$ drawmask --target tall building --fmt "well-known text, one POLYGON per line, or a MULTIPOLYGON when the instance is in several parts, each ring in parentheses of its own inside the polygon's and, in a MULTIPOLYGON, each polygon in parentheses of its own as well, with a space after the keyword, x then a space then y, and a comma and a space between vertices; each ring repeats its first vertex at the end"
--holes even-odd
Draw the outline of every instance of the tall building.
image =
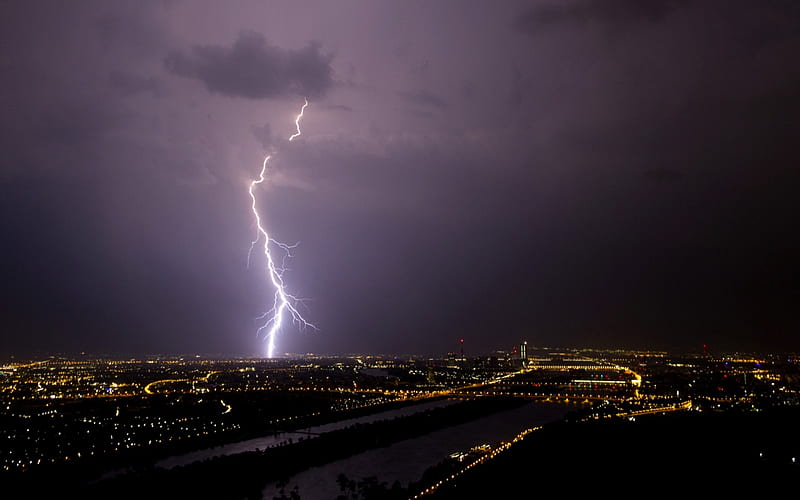
POLYGON ((520 344, 519 349, 519 359, 523 362, 527 360, 527 343, 528 342, 524 341, 520 344))

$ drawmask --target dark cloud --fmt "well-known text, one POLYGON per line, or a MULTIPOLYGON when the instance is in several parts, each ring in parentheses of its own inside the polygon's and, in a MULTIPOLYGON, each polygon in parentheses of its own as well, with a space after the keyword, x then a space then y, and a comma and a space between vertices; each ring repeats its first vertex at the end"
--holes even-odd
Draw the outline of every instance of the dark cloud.
POLYGON ((730 37, 752 45, 758 45, 785 37, 787 32, 797 34, 800 30, 800 3, 793 0, 773 0, 766 2, 753 2, 749 0, 575 0, 571 1, 558 1, 526 9, 513 20, 515 30, 530 35, 537 35, 558 30, 562 28, 579 27, 583 28, 591 24, 605 26, 616 31, 647 23, 658 23, 680 11, 693 11, 696 17, 703 20, 705 27, 712 31, 731 22, 757 25, 761 28, 741 33, 732 30, 726 33, 730 37))
POLYGON ((430 111, 416 110, 412 110, 411 109, 410 114, 416 117, 427 120, 434 118, 437 114, 430 111))
POLYGON ((684 176, 682 173, 676 170, 664 167, 658 167, 643 172, 646 178, 657 183, 663 183, 672 182, 680 179, 684 176))
POLYGON ((569 24, 608 23, 618 27, 633 23, 644 21, 657 21, 673 10, 692 1, 688 0, 581 0, 572 2, 560 1, 550 4, 538 6, 525 11, 516 18, 514 22, 515 28, 524 33, 534 35, 545 29, 554 29, 560 26, 569 24))
POLYGON ((410 71, 410 74, 415 77, 423 78, 429 76, 430 72, 430 60, 426 60, 412 67, 410 71))
POLYGON ((251 130, 254 136, 259 142, 265 150, 270 150, 273 145, 273 137, 270 124, 267 123, 261 126, 253 126, 251 130))
POLYGON ((109 76, 109 84, 114 88, 124 95, 133 95, 141 93, 149 93, 156 97, 162 95, 162 87, 156 78, 151 76, 144 76, 122 71, 113 71, 109 76))
POLYGON ((353 108, 349 106, 345 105, 337 104, 333 104, 326 106, 326 108, 327 109, 338 111, 352 112, 353 108))
POLYGON ((513 108, 517 108, 522 104, 530 85, 528 81, 527 83, 519 67, 515 63, 512 67, 511 89, 509 95, 509 105, 513 108))
MULTIPOLYGON (((85 7, 93 13, 93 28, 105 50, 114 50, 116 54, 125 54, 129 57, 136 55, 152 55, 161 50, 165 40, 165 33, 162 29, 163 13, 162 7, 167 8, 154 2, 121 2, 113 7, 102 1, 92 0, 85 7)), ((80 13, 72 15, 80 17, 80 13)), ((82 24, 80 18, 78 22, 82 24)))
POLYGON ((449 106, 446 101, 437 95, 431 92, 423 90, 417 91, 408 91, 398 92, 398 95, 408 102, 427 107, 431 107, 441 109, 445 109, 449 106))
POLYGON ((280 97, 293 94, 311 97, 317 97, 326 93, 333 85, 331 62, 333 56, 321 53, 321 46, 314 42, 299 50, 285 49, 270 44, 261 34, 249 32, 241 34, 232 47, 206 45, 193 47, 190 53, 173 52, 165 60, 166 67, 171 73, 201 81, 210 91, 230 96, 254 99, 280 97))
MULTIPOLYGON (((686 347, 701 340, 719 348, 796 347, 800 237, 795 220, 800 210, 800 129, 799 2, 702 0, 694 2, 548 1, 491 3, 434 2, 424 17, 413 4, 371 4, 359 19, 343 16, 329 23, 307 23, 307 4, 239 4, 235 9, 184 2, 12 2, 0 18, 1 109, 0 244, 0 329, 0 353, 34 349, 163 351, 170 350, 260 354, 253 321, 273 295, 262 273, 245 265, 254 227, 246 187, 261 165, 263 150, 277 151, 259 200, 276 239, 299 242, 286 278, 292 292, 310 299, 307 317, 322 329, 319 334, 282 333, 280 349, 295 352, 447 352, 458 337, 466 337, 471 353, 507 347, 524 339, 539 345, 686 347), (218 98, 202 85, 221 95, 279 97, 315 88, 327 98, 314 100, 303 121, 304 140, 287 143, 301 99, 264 102, 218 98), (318 46, 286 51, 316 36, 339 54, 334 61, 318 46), (536 38, 509 32, 509 20, 526 8, 520 29, 536 38), (248 28, 268 33, 274 45, 258 35, 235 36, 248 28), (196 46, 163 58, 188 38, 196 46), (426 71, 409 72, 418 61, 430 61, 426 71), (412 38, 400 55, 392 58, 392 49, 412 38)), ((319 1, 314 10, 340 13, 342 7, 319 1)))

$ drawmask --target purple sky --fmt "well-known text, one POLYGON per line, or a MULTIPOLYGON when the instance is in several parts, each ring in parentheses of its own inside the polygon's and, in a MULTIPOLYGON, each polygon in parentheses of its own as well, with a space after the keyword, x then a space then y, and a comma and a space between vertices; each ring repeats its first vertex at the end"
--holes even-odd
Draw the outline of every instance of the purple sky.
POLYGON ((279 352, 447 352, 463 337, 469 353, 509 347, 523 339, 534 345, 684 348, 706 343, 719 349, 798 349, 800 171, 800 5, 796 1, 680 0, 402 1, 237 2, 139 1, 0 2, 0 232, 0 355, 51 351, 263 353, 254 321, 272 294, 264 275, 245 265, 254 229, 246 190, 267 151, 277 153, 259 200, 273 236, 287 243, 300 242, 285 278, 291 291, 308 299, 306 317, 321 328, 317 333, 285 328, 278 341, 279 352), (307 95, 310 102, 300 139, 288 144, 295 114, 307 95))

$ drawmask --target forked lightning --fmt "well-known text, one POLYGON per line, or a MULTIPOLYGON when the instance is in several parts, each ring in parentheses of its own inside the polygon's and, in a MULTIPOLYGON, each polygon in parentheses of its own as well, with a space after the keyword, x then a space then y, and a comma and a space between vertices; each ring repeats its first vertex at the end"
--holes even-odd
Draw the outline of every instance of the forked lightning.
MULTIPOLYGON (((262 323, 256 332, 259 336, 266 332, 264 337, 267 345, 267 357, 272 358, 274 354, 276 337, 281 328, 286 314, 290 315, 293 321, 299 324, 301 328, 309 327, 316 329, 314 325, 304 319, 297 307, 301 300, 287 292, 283 278, 285 268, 284 263, 286 259, 291 257, 291 250, 297 245, 287 245, 270 238, 269 234, 264 227, 257 206, 257 201, 254 191, 257 186, 265 181, 268 162, 272 155, 267 155, 263 162, 259 177, 251 182, 248 189, 251 200, 251 206, 257 227, 257 237, 251 244, 250 253, 258 242, 263 241, 264 254, 266 258, 266 273, 275 290, 272 308, 257 318, 262 323), (278 249, 283 253, 280 266, 276 265, 271 251, 273 247, 278 249)), ((301 135, 300 122, 308 105, 307 98, 295 120, 296 132, 288 138, 290 142, 301 135)), ((248 254, 248 266, 250 259, 250 254, 248 254)))

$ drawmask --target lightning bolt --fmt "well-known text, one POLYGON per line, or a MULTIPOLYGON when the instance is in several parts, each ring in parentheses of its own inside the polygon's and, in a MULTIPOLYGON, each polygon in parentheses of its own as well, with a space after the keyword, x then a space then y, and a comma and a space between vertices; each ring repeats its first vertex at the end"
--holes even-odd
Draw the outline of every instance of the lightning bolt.
MULTIPOLYGON (((316 330, 315 326, 304 319, 296 307, 303 301, 286 291, 283 276, 286 269, 286 260, 291 257, 291 252, 297 245, 288 245, 272 239, 264 227, 261 216, 257 208, 257 201, 254 189, 265 181, 268 163, 273 155, 267 155, 263 162, 259 177, 251 182, 248 190, 251 200, 251 209, 257 225, 257 238, 252 242, 248 256, 248 267, 250 262, 250 255, 257 244, 263 241, 263 249, 266 260, 266 274, 274 289, 272 308, 257 318, 261 323, 257 330, 257 335, 261 336, 266 331, 265 339, 267 344, 267 357, 272 358, 274 353, 276 337, 286 316, 291 316, 292 320, 303 328, 309 327, 316 330), (273 247, 283 252, 280 266, 276 265, 272 252, 273 247)), ((289 137, 290 142, 301 135, 300 121, 309 102, 305 98, 305 102, 295 120, 296 133, 289 137)))
POLYGON ((295 120, 296 129, 296 133, 289 137, 290 142, 301 135, 300 124, 300 120, 304 117, 304 112, 309 103, 307 99, 305 99, 305 102, 295 120))

